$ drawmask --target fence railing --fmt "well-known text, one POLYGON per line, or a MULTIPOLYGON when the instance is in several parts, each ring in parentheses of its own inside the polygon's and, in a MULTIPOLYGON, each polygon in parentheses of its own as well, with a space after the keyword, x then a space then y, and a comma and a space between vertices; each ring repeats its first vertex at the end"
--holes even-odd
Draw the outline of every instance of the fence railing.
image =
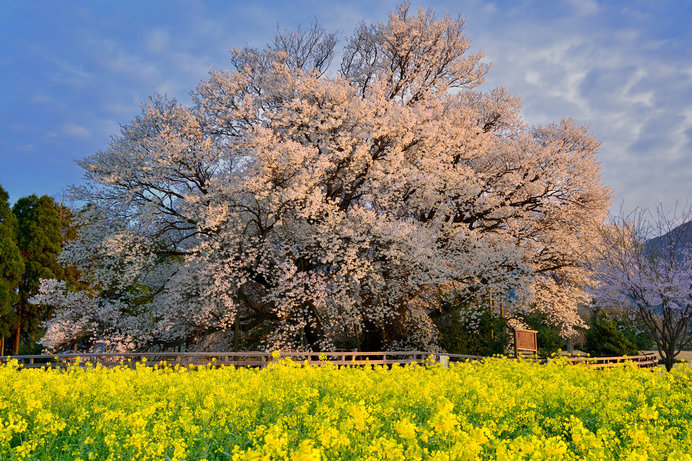
MULTIPOLYGON (((470 361, 480 361, 488 357, 472 355, 437 353, 418 351, 359 352, 281 352, 277 354, 259 352, 138 352, 84 353, 68 353, 49 355, 34 355, 0 356, 0 364, 15 358, 23 368, 64 367, 71 363, 78 362, 83 365, 87 363, 109 367, 124 365, 134 366, 139 363, 151 366, 164 364, 173 366, 208 365, 233 365, 237 367, 264 367, 282 358, 291 358, 294 362, 318 365, 328 362, 334 365, 343 366, 384 365, 424 363, 428 358, 445 365, 451 362, 470 361)), ((658 358, 654 353, 628 357, 600 357, 594 358, 578 357, 566 359, 570 364, 602 368, 612 367, 624 362, 630 361, 643 368, 655 367, 658 363, 658 358)), ((536 361, 544 363, 548 361, 544 359, 536 361)))
POLYGON ((604 357, 581 357, 569 358, 566 360, 575 365, 584 365, 593 367, 604 368, 614 367, 624 362, 634 362, 639 368, 653 368, 657 366, 659 360, 657 354, 640 354, 642 355, 630 356, 604 357))
POLYGON ((25 368, 38 368, 48 366, 64 366, 68 363, 78 361, 83 364, 89 363, 110 367, 122 364, 134 366, 137 362, 152 366, 164 363, 171 366, 208 365, 230 365, 248 367, 263 367, 282 358, 290 358, 298 363, 323 364, 327 361, 334 365, 385 365, 417 363, 423 363, 432 353, 421 351, 392 351, 390 352, 281 352, 275 355, 269 352, 154 352, 68 353, 49 355, 0 356, 0 363, 14 358, 25 368))

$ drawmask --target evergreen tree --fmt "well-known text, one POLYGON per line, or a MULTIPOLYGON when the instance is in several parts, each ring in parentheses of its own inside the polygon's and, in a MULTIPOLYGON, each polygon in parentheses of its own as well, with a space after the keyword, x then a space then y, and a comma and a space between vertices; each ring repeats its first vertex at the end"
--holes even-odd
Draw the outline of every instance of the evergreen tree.
POLYGON ((37 293, 40 282, 42 278, 63 279, 64 271, 57 259, 60 253, 63 240, 61 217, 52 198, 47 196, 37 197, 32 195, 17 201, 13 209, 19 224, 19 245, 25 266, 24 274, 19 287, 19 302, 15 310, 17 318, 15 329, 15 339, 13 347, 13 354, 18 355, 22 332, 28 333, 29 337, 34 337, 39 330, 41 322, 47 319, 50 315, 50 306, 34 305, 29 303, 29 299, 37 293))
POLYGON ((13 307, 19 300, 17 289, 21 280, 24 269, 24 264, 17 243, 18 225, 17 220, 8 203, 9 195, 0 185, 0 355, 4 355, 5 339, 10 336, 16 324, 17 319, 13 312, 13 307))
POLYGON ((617 322, 607 313, 601 312, 595 314, 586 332, 585 345, 585 351, 595 356, 613 356, 636 355, 638 351, 635 346, 618 328, 617 322))

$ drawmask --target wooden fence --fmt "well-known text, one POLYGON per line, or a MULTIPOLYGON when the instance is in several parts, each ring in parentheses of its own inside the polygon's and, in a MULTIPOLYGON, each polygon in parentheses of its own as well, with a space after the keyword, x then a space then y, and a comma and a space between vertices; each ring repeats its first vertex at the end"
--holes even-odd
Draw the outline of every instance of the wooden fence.
MULTIPOLYGON (((459 354, 444 354, 419 351, 392 351, 388 352, 282 352, 277 356, 267 352, 192 352, 104 353, 71 353, 51 355, 0 356, 0 363, 6 362, 10 359, 16 359, 23 368, 64 367, 77 361, 81 364, 89 363, 93 365, 99 364, 106 367, 113 367, 121 364, 134 367, 137 363, 152 366, 165 363, 172 366, 208 365, 230 365, 246 367, 263 367, 282 358, 291 358, 294 362, 319 365, 327 362, 341 366, 384 365, 422 363, 430 359, 445 365, 451 362, 482 360, 488 357, 459 354)), ((569 358, 565 360, 575 365, 603 368, 611 367, 626 361, 631 361, 641 368, 657 367, 658 359, 654 353, 629 357, 569 358)), ((536 360, 544 364, 551 359, 536 360)))
POLYGON ((566 358, 569 362, 575 365, 582 365, 600 368, 608 368, 616 366, 624 362, 633 362, 640 368, 656 368, 659 360, 656 354, 643 354, 635 356, 601 357, 584 357, 566 358))
POLYGON ((392 365, 396 363, 403 364, 424 362, 431 354, 426 352, 418 351, 407 351, 403 352, 282 352, 275 356, 271 353, 265 352, 157 352, 137 353, 133 352, 121 353, 69 353, 50 355, 29 355, 6 357, 0 356, 0 363, 14 358, 25 368, 38 368, 48 366, 64 366, 68 363, 73 363, 78 360, 81 364, 91 363, 93 365, 100 364, 107 367, 113 367, 121 364, 133 366, 138 363, 152 366, 164 363, 171 366, 208 365, 230 365, 248 367, 263 367, 282 358, 290 358, 298 363, 323 364, 327 361, 335 365, 392 365))

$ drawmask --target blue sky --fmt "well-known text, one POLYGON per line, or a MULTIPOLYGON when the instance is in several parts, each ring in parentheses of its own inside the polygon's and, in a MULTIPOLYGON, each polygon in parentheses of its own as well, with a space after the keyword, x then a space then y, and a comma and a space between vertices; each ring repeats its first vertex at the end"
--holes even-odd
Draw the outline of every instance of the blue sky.
MULTIPOLYGON (((75 160, 107 147, 108 139, 139 112, 139 104, 156 91, 189 102, 188 94, 210 69, 228 68, 228 50, 246 45, 262 47, 269 41, 278 25, 286 29, 309 24, 314 18, 346 39, 357 23, 384 21, 398 1, 129 1, 3 0, 0 4, 0 184, 10 193, 11 201, 33 193, 61 197, 69 185, 82 183, 82 173, 75 160)), ((602 144, 599 158, 605 183, 615 191, 614 207, 656 206, 657 201, 671 209, 675 201, 692 202, 692 26, 692 1, 519 0, 515 1, 411 1, 412 8, 422 7, 465 17, 467 34, 474 50, 482 49, 493 66, 484 88, 503 86, 523 100, 523 115, 530 124, 547 123, 568 115, 589 127, 602 144)))

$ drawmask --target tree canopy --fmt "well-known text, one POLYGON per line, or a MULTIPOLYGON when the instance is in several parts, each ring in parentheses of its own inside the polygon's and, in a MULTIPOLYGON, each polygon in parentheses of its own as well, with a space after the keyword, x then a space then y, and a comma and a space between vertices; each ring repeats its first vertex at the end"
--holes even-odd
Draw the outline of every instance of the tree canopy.
POLYGON ((336 36, 317 25, 299 32, 281 31, 267 48, 231 51, 231 70, 215 70, 192 93, 194 103, 189 108, 157 95, 142 107, 142 113, 121 129, 108 148, 81 161, 89 184, 76 191, 76 198, 91 204, 81 217, 79 237, 62 256, 88 276, 91 289, 76 292, 55 281, 44 282, 39 299, 58 308, 43 343, 55 348, 86 334, 125 348, 167 347, 182 343, 199 343, 215 332, 233 331, 262 347, 330 349, 353 346, 369 349, 435 346, 438 334, 430 317, 438 292, 450 290, 470 300, 500 295, 508 305, 531 303, 564 326, 566 335, 580 322, 575 305, 589 299, 584 287, 592 279, 583 263, 606 215, 610 193, 601 182, 596 154, 600 143, 569 118, 546 126, 528 126, 520 117, 520 101, 503 89, 479 90, 489 67, 463 33, 464 20, 423 10, 412 12, 406 3, 391 13, 387 22, 359 26, 338 54, 336 36), (342 56, 340 66, 330 66, 336 56, 342 56))

